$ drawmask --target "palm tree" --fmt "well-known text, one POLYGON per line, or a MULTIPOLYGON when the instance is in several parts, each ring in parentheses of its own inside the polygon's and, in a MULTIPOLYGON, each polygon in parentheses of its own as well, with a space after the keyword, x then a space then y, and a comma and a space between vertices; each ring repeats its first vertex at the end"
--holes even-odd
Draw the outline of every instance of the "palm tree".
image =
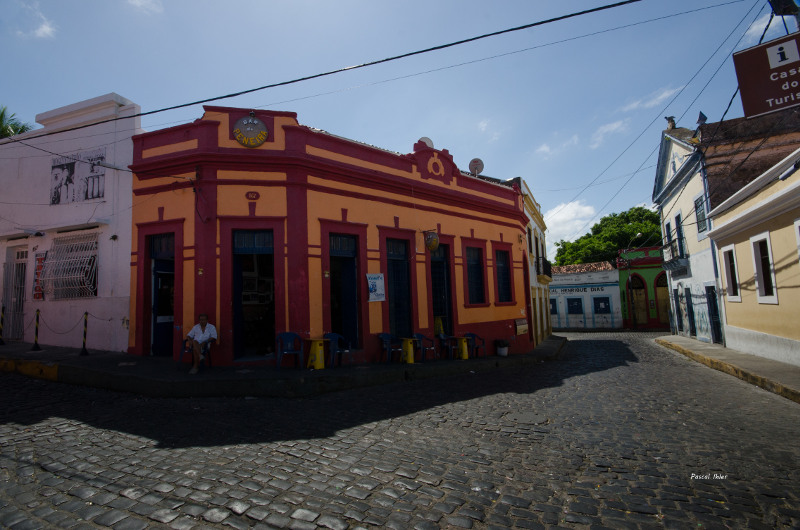
POLYGON ((7 138, 27 131, 33 129, 32 125, 19 121, 13 113, 9 114, 6 106, 0 106, 0 138, 7 138))

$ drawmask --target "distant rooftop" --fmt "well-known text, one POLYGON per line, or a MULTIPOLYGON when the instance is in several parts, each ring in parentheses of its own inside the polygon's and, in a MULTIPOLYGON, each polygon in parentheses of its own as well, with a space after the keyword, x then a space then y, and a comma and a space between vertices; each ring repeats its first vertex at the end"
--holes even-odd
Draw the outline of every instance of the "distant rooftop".
POLYGON ((611 271, 615 269, 609 261, 604 261, 602 262, 598 262, 582 264, 576 264, 560 266, 553 266, 552 269, 553 274, 572 274, 592 272, 611 271))

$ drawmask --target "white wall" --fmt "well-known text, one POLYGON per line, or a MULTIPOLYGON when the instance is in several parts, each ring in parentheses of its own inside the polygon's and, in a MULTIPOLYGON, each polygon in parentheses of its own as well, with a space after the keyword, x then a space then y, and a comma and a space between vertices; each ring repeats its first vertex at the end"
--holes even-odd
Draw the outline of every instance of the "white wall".
MULTIPOLYGON (((28 250, 23 305, 24 341, 34 341, 34 316, 37 309, 42 313, 38 338, 41 345, 81 347, 83 336, 83 313, 88 312, 87 348, 117 351, 127 350, 130 285, 131 213, 132 200, 131 173, 125 169, 132 163, 132 135, 141 132, 139 118, 130 118, 45 136, 41 134, 112 118, 130 116, 141 112, 137 104, 112 93, 40 114, 35 119, 45 127, 0 142, 0 185, 4 191, 0 219, 0 259, 4 263, 13 261, 15 255, 9 250, 28 250), (51 250, 55 239, 63 236, 96 233, 98 238, 97 263, 98 273, 97 296, 55 301, 45 293, 44 300, 36 299, 33 292, 37 253, 51 250), (72 185, 55 187, 53 183, 71 172, 72 185)), ((7 295, 8 281, 0 282, 0 299, 7 295)))
POLYGON ((613 329, 622 328, 622 318, 619 285, 619 274, 617 270, 595 272, 564 274, 554 274, 553 281, 550 285, 550 300, 556 300, 558 314, 551 314, 551 324, 553 328, 584 329, 613 329), (610 305, 608 313, 594 313, 595 301, 599 298, 603 299, 607 298, 610 305), (569 299, 581 299, 582 314, 568 314, 569 299))

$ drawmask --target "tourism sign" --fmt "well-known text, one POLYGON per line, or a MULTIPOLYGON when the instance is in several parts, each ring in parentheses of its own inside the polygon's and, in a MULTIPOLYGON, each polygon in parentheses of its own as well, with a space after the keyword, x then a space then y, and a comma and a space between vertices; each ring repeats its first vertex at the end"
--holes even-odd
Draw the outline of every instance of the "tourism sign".
POLYGON ((792 107, 800 104, 800 55, 798 42, 800 34, 795 33, 733 54, 733 59, 739 85, 745 117, 750 118, 792 107))

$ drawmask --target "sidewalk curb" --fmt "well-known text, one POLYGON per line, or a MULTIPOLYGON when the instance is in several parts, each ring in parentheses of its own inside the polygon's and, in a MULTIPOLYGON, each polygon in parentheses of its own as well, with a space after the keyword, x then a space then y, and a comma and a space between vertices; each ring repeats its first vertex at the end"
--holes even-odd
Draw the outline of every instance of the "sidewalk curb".
POLYGON ((800 404, 800 391, 785 386, 779 383, 741 368, 735 365, 705 356, 663 339, 658 338, 654 341, 660 345, 678 352, 686 356, 695 361, 727 374, 734 376, 746 382, 793 401, 800 404))
POLYGON ((0 358, 0 372, 11 372, 30 377, 68 384, 163 398, 220 397, 278 397, 291 398, 306 397, 345 390, 442 377, 463 377, 495 370, 529 366, 560 359, 567 338, 551 335, 529 353, 502 357, 493 356, 467 360, 453 360, 442 363, 384 364, 367 365, 346 371, 326 370, 286 373, 287 377, 276 378, 274 373, 266 378, 237 376, 190 379, 176 379, 170 374, 145 374, 91 366, 74 364, 67 360, 27 360, 11 357, 0 358))
POLYGON ((58 374, 60 365, 51 363, 44 363, 40 361, 32 360, 0 359, 0 371, 5 372, 11 372, 35 378, 43 379, 56 382, 59 381, 58 374))

